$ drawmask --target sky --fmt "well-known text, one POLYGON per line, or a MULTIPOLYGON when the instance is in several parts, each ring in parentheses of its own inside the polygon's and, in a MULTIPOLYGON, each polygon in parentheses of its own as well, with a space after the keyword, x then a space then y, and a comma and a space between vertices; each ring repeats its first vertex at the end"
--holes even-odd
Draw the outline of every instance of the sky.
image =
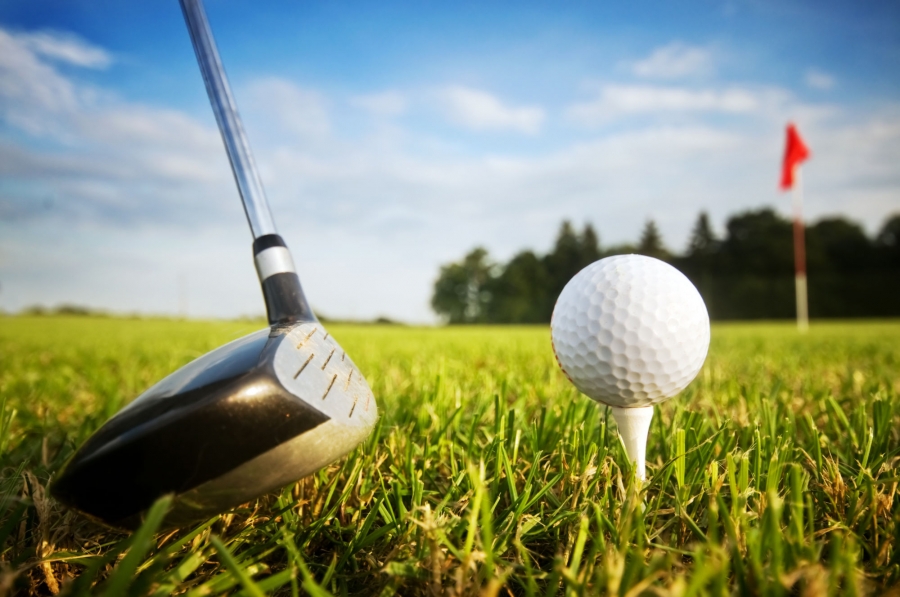
MULTIPOLYGON (((328 317, 362 319, 384 316, 411 323, 436 323, 428 302, 440 267, 481 245, 499 262, 522 250, 549 251, 562 220, 594 224, 603 246, 636 241, 647 219, 656 221, 670 250, 682 251, 700 210, 707 211, 720 234, 729 214, 770 206, 790 216, 791 197, 777 190, 786 122, 795 121, 813 154, 802 170, 807 220, 843 214, 874 234, 889 215, 900 211, 900 4, 893 2, 712 1, 603 3, 469 2, 288 2, 207 0, 207 12, 256 158, 279 232, 291 248, 307 295, 316 311, 328 317)), ((13 313, 30 305, 76 304, 115 312, 213 318, 263 315, 264 307, 252 262, 250 234, 177 1, 8 0, 0 4, 0 309, 13 313)))

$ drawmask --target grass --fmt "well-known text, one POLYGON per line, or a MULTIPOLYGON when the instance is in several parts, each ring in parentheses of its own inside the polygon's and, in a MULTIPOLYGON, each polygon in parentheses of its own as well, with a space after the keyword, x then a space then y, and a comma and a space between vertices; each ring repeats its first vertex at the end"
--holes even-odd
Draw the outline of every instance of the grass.
POLYGON ((105 529, 61 508, 44 493, 49 480, 79 443, 129 400, 170 371, 226 341, 261 327, 250 324, 48 317, 0 318, 0 593, 187 594, 544 595, 868 594, 900 585, 900 322, 818 324, 803 338, 789 324, 715 325, 709 359, 699 377, 682 395, 657 409, 648 452, 648 482, 639 487, 633 480, 611 418, 604 408, 577 394, 553 363, 546 327, 413 328, 333 326, 329 328, 368 377, 383 416, 370 439, 347 458, 279 493, 188 529, 158 532, 168 501, 157 502, 140 531, 130 536, 105 529))

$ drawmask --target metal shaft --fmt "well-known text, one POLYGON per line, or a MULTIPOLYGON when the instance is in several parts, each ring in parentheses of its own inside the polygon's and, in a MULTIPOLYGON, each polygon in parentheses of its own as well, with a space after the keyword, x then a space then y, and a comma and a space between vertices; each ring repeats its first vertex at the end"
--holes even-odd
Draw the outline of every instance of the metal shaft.
POLYGON ((209 97, 227 152, 254 239, 269 234, 277 234, 276 230, 243 126, 210 29, 205 11, 201 0, 180 0, 181 5, 209 97))

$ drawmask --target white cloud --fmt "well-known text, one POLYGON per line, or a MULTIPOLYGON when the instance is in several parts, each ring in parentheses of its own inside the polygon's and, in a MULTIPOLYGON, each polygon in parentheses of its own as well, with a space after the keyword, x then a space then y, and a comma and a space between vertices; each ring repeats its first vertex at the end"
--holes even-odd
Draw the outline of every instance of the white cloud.
POLYGON ((664 46, 660 47, 655 50, 646 58, 629 64, 631 72, 636 76, 644 78, 667 79, 674 79, 711 74, 714 70, 714 61, 712 51, 707 48, 687 45, 680 42, 674 42, 664 46))
POLYGON ((323 95, 316 91, 300 87, 285 79, 271 77, 253 82, 247 90, 250 103, 247 107, 252 110, 261 111, 268 115, 270 120, 277 122, 278 126, 295 135, 319 137, 328 135, 331 129, 331 124, 327 102, 323 95))
POLYGON ((43 60, 22 38, 0 28, 0 116, 10 124, 33 134, 47 133, 55 127, 46 125, 54 119, 53 115, 64 112, 71 113, 77 105, 76 89, 69 80, 61 76, 52 65, 43 60))
POLYGON ((830 90, 835 86, 836 82, 835 78, 831 75, 823 71, 811 67, 805 74, 805 81, 806 85, 814 89, 823 90, 830 90))
POLYGON ((395 90, 389 90, 382 92, 357 96, 351 99, 351 103, 377 116, 390 117, 402 115, 406 112, 409 102, 405 94, 395 90))
POLYGON ((544 110, 539 107, 531 106, 514 107, 506 105, 493 95, 484 91, 458 86, 450 86, 438 92, 438 97, 452 121, 476 131, 493 130, 510 130, 530 134, 538 133, 545 118, 544 110))
POLYGON ((605 123, 620 117, 640 114, 706 112, 732 114, 748 114, 768 111, 787 102, 791 95, 784 90, 774 89, 755 90, 739 87, 720 89, 693 89, 685 87, 611 84, 602 87, 598 97, 591 101, 574 104, 567 109, 567 115, 578 123, 593 125, 605 123))
POLYGON ((112 63, 112 55, 104 49, 93 45, 71 34, 59 32, 35 32, 16 35, 20 43, 42 57, 80 67, 98 69, 104 69, 112 63))
POLYGON ((0 198, 5 214, 14 214, 17 220, 46 215, 43 205, 52 197, 53 215, 137 221, 171 220, 184 196, 198 198, 184 210, 202 209, 202 195, 195 186, 213 183, 227 187, 227 164, 217 130, 178 111, 125 102, 104 91, 91 88, 60 72, 54 62, 63 54, 73 61, 90 62, 89 58, 61 50, 72 45, 66 35, 57 40, 47 33, 36 35, 14 34, 0 28, 0 122, 41 143, 1 141, 0 198))

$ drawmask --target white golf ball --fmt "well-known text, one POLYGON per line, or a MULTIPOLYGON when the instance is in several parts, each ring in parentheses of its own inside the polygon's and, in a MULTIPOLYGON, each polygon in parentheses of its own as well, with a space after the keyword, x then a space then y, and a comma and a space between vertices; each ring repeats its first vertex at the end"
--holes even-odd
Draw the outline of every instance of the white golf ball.
POLYGON ((557 300, 551 320, 551 333, 553 349, 560 367, 574 385, 582 392, 593 399, 612 406, 628 408, 646 406, 664 401, 684 389, 697 375, 707 355, 710 336, 709 318, 704 302, 694 285, 677 269, 657 259, 639 255, 620 255, 602 259, 584 268, 569 281, 557 300))

